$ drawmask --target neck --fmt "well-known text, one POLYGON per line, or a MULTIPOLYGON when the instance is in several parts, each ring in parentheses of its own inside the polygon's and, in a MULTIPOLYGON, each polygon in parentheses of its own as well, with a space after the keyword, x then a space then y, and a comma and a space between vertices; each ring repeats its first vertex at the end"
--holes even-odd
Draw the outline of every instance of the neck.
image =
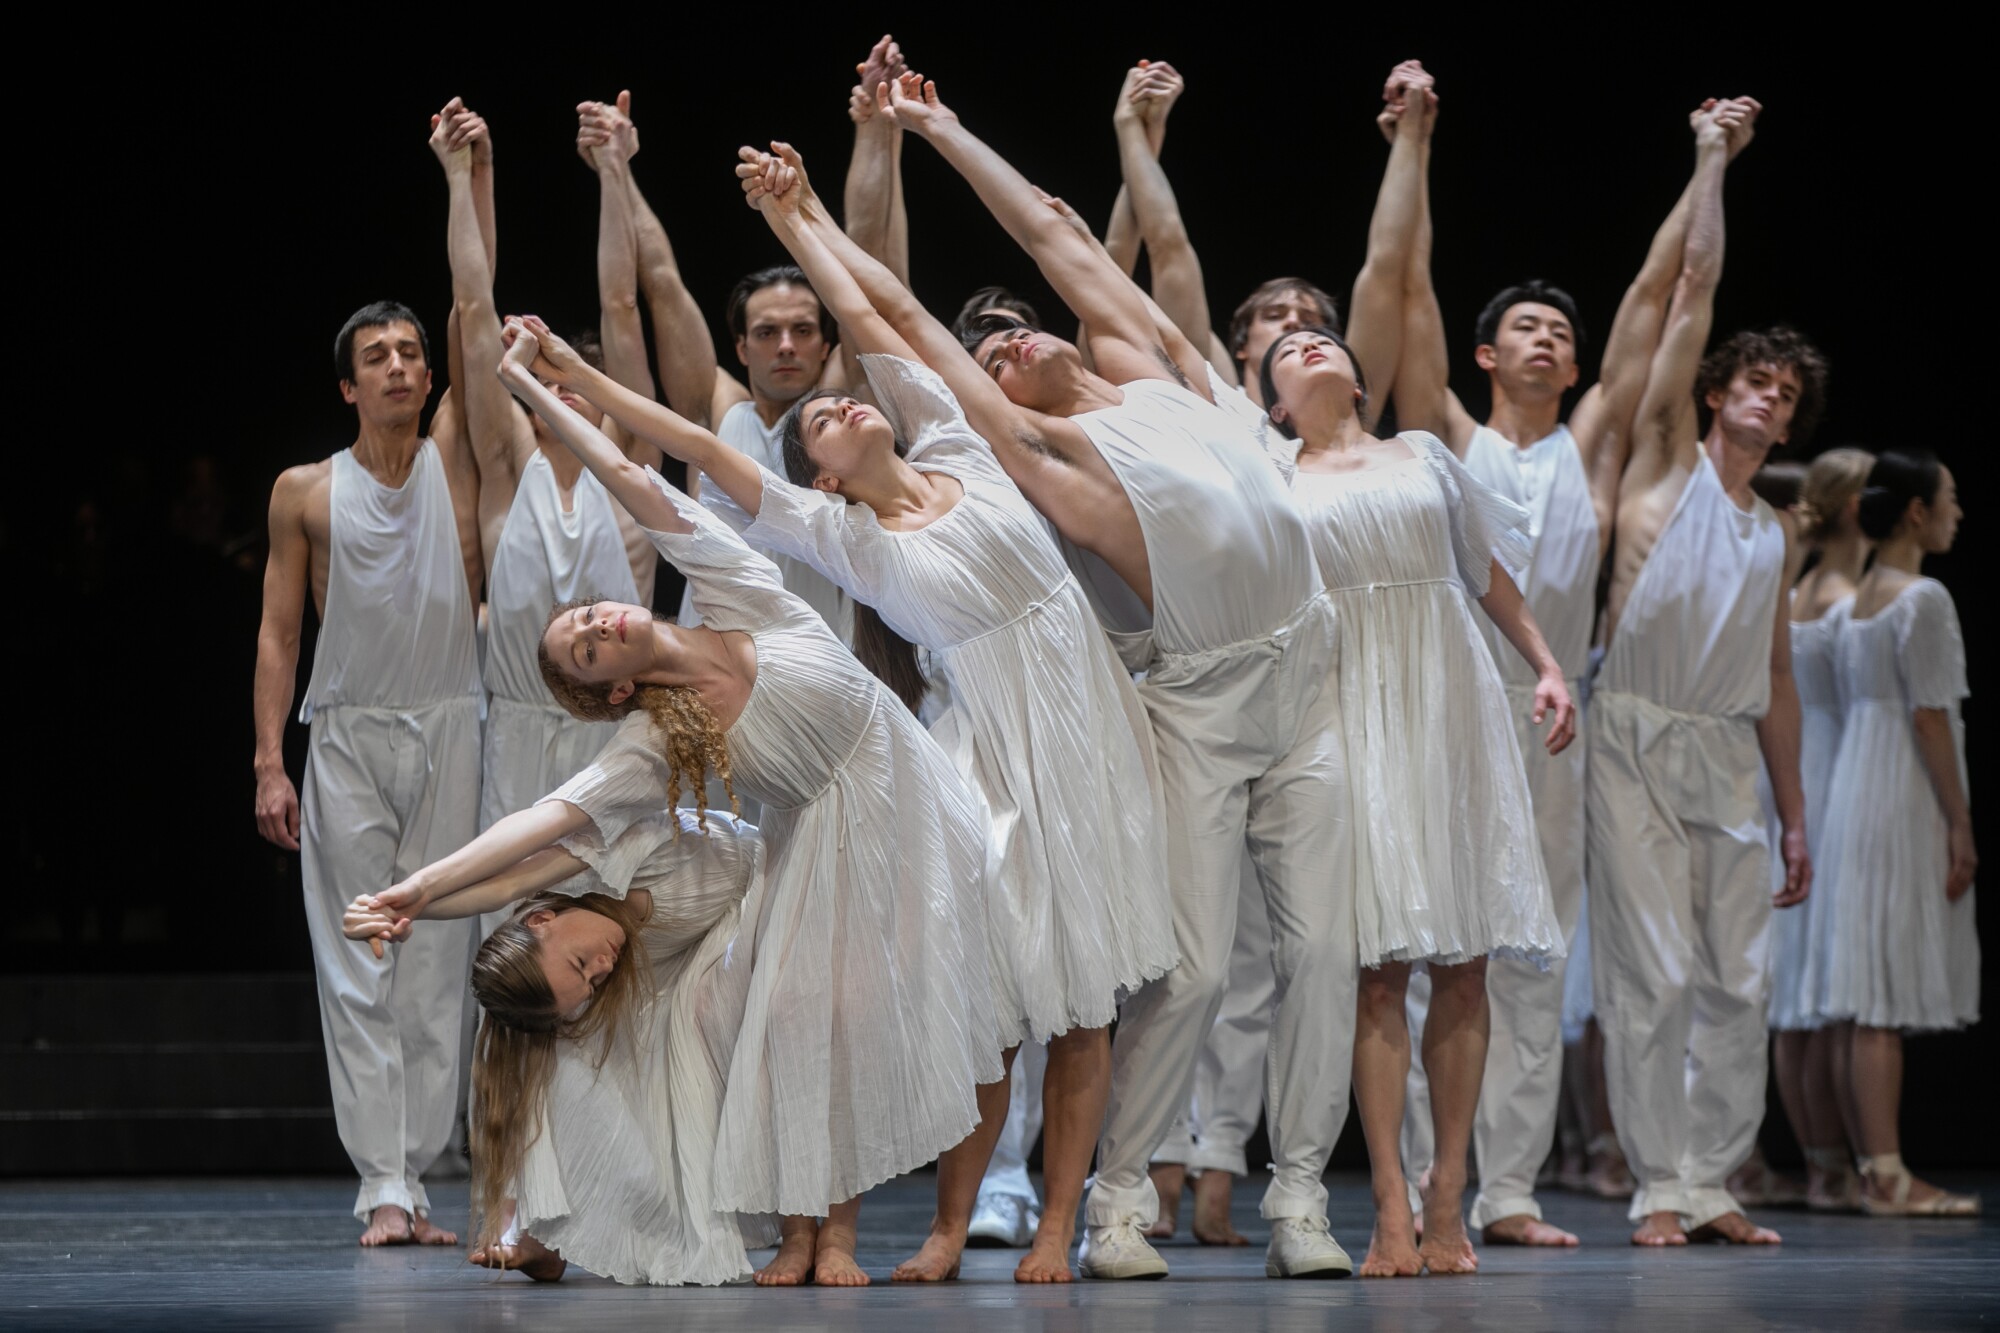
POLYGON ((362 419, 358 436, 353 446, 355 459, 375 475, 406 475, 424 438, 418 417, 413 416, 407 422, 396 425, 385 425, 362 419))
POLYGON ((1754 495, 1750 481, 1768 458, 1772 445, 1761 441, 1743 442, 1732 438, 1717 421, 1711 428, 1703 444, 1725 491, 1743 507, 1748 508, 1754 495))
POLYGON ((1876 547, 1875 558, 1875 567, 1895 569, 1914 576, 1920 573, 1924 552, 1914 536, 1908 533, 1897 533, 1876 547))
POLYGON ((583 470, 582 461, 575 453, 550 434, 537 415, 535 433, 537 448, 548 461, 558 485, 565 491, 573 489, 583 470))
POLYGON ((1100 375, 1088 370, 1080 372, 1072 387, 1063 397, 1061 406, 1048 414, 1053 415, 1071 416, 1121 404, 1125 398, 1122 388, 1100 375))
POLYGON ((842 478, 839 493, 848 501, 865 505, 881 517, 903 516, 924 511, 932 492, 923 475, 901 458, 890 452, 885 458, 850 477, 842 478))
POLYGON ((1246 360, 1239 360, 1237 364, 1241 388, 1252 403, 1261 408, 1267 408, 1262 392, 1261 376, 1246 360))
POLYGON ((1872 545, 1856 526, 1852 530, 1833 534, 1820 545, 1818 567, 1828 574, 1842 577, 1851 584, 1859 581, 1864 571, 1872 545))
POLYGON ((753 388, 751 398, 754 410, 762 423, 767 428, 773 428, 798 399, 782 401, 773 399, 753 388))
POLYGON ((1561 395, 1541 393, 1528 397, 1510 395, 1496 377, 1492 382, 1492 406, 1486 426, 1519 448, 1526 448, 1554 433, 1560 423, 1561 395))
POLYGON ((1336 452, 1357 446, 1366 438, 1352 398, 1341 394, 1317 393, 1310 396, 1289 420, 1300 442, 1301 453, 1336 452))
POLYGON ((735 675, 721 633, 704 627, 687 628, 656 621, 652 623, 651 663, 633 678, 641 683, 674 686, 689 686, 702 693, 703 687, 735 675))

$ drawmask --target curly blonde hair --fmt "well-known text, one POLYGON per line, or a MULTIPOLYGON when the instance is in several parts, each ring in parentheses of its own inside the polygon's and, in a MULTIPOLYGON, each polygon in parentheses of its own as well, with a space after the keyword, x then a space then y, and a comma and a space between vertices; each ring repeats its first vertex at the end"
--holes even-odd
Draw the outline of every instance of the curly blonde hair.
POLYGON ((559 618, 603 599, 583 598, 555 605, 550 614, 536 654, 544 682, 559 705, 577 719, 595 721, 618 721, 640 709, 650 716, 669 769, 665 806, 674 809, 684 788, 693 791, 698 817, 706 818, 706 775, 712 771, 722 782, 733 813, 740 815, 740 803, 734 791, 726 736, 714 716, 692 687, 639 683, 628 698, 616 704, 610 701, 611 683, 587 683, 571 677, 546 649, 546 628, 559 618))
POLYGON ((1815 458, 1807 468, 1801 486, 1796 511, 1801 540, 1810 545, 1818 545, 1832 536, 1848 502, 1863 491, 1875 461, 1875 456, 1860 448, 1842 447, 1828 450, 1815 458))

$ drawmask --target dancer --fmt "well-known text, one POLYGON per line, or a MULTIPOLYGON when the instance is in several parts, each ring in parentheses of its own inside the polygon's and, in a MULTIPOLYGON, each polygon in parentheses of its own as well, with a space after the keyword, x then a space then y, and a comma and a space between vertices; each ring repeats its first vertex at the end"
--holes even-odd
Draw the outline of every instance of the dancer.
POLYGON ((1923 559, 1950 550, 1962 515, 1952 473, 1928 453, 1890 452, 1875 461, 1857 514, 1863 534, 1878 543, 1874 561, 1836 627, 1838 684, 1845 711, 1821 844, 1834 895, 1824 911, 1820 1012, 1826 1019, 1853 1021, 1850 1086, 1862 1180, 1861 1208, 1871 1215, 1977 1215, 1979 1197, 1949 1193, 1909 1173, 1900 1153, 1899 1117, 1905 1033, 1960 1029, 1979 1018, 1980 960, 1973 888, 1977 857, 1968 802, 1961 701, 1969 694, 1963 638, 1952 597, 1943 585, 1921 574, 1923 559))
POLYGON ((1703 359, 1723 253, 1722 181, 1728 160, 1728 131, 1718 116, 1697 127, 1698 158, 1681 273, 1634 427, 1631 455, 1620 485, 1606 621, 1609 648, 1591 700, 1587 854, 1595 994, 1617 1131, 1639 1186, 1631 1206, 1635 1245, 1685 1244, 1689 1238, 1775 1244, 1778 1234, 1750 1223, 1724 1182, 1748 1153, 1764 1108, 1769 911, 1804 901, 1812 880, 1798 763, 1799 706, 1790 661, 1785 571, 1792 524, 1753 495, 1749 482, 1774 445, 1808 438, 1824 397, 1825 359, 1793 330, 1738 333, 1703 359), (1784 884, 1773 898, 1768 837, 1755 790, 1760 750, 1783 831, 1784 884), (1712 415, 1705 435, 1697 430, 1697 403, 1712 415))
POLYGON ((783 589, 771 564, 747 549, 727 524, 652 473, 629 462, 547 385, 568 390, 580 358, 535 319, 509 323, 506 385, 549 423, 691 581, 706 624, 693 630, 656 623, 645 609, 602 602, 554 615, 542 639, 544 677, 560 702, 578 716, 624 719, 617 736, 593 764, 556 794, 590 814, 602 838, 615 839, 627 822, 699 789, 707 771, 765 803, 769 890, 745 907, 754 962, 741 1032, 732 1058, 715 1157, 715 1206, 726 1211, 786 1213, 779 1255, 757 1275, 766 1284, 867 1282, 852 1255, 860 1193, 953 1147, 978 1123, 974 1086, 997 1083, 1003 1071, 985 944, 985 830, 978 806, 943 753, 902 705, 860 667, 804 601, 783 589))
POLYGON ((1465 603, 1472 596, 1536 674, 1531 719, 1548 725, 1545 749, 1558 754, 1574 739, 1575 709, 1564 675, 1496 551, 1524 558, 1528 512, 1480 484, 1432 435, 1414 433, 1379 441, 1361 428, 1367 389, 1357 361, 1337 334, 1322 328, 1288 335, 1269 347, 1260 374, 1276 431, 1299 444, 1286 468, 1346 634, 1337 674, 1350 764, 1357 770, 1357 934, 1362 976, 1355 1044, 1355 1092, 1368 1139, 1377 1218, 1363 1277, 1472 1272, 1478 1265, 1461 1213, 1466 1159, 1487 1051, 1486 956, 1501 953, 1545 965, 1564 948, 1538 846, 1520 835, 1533 821, 1505 686, 1465 603), (1398 1153, 1410 1045, 1403 994, 1413 962, 1427 962, 1435 995, 1422 1034, 1438 1153, 1424 1201, 1424 1236, 1419 1249, 1398 1153))
POLYGON ((301 855, 306 915, 311 934, 337 1130, 361 1181, 354 1212, 366 1225, 360 1244, 456 1244, 456 1236, 432 1225, 421 1175, 442 1152, 453 1129, 467 966, 476 935, 469 922, 429 926, 393 959, 374 960, 343 942, 340 914, 357 895, 381 889, 460 846, 477 831, 481 694, 474 632, 476 597, 481 581, 475 468, 456 429, 424 437, 419 420, 431 386, 428 337, 412 311, 391 301, 355 311, 336 338, 335 363, 343 397, 357 409, 357 442, 328 459, 287 469, 274 484, 254 697, 258 828, 267 840, 301 855), (322 625, 300 719, 310 725, 303 806, 284 769, 281 737, 293 696, 303 609, 309 593, 322 625))
POLYGON ((1872 546, 1859 524, 1860 497, 1875 459, 1860 448, 1836 448, 1818 456, 1805 471, 1795 514, 1801 548, 1811 552, 1815 563, 1794 585, 1790 601, 1793 670, 1801 705, 1801 770, 1809 848, 1821 870, 1809 900, 1773 923, 1769 1022, 1773 1032, 1773 1067, 1783 1107, 1807 1159, 1806 1203, 1817 1211, 1856 1211, 1860 1191, 1842 1113, 1852 1028, 1844 1021, 1824 1022, 1818 1004, 1828 921, 1837 892, 1818 852, 1828 833, 1827 798, 1843 723, 1834 650, 1872 546))
MULTIPOLYGON (((1609 546, 1617 491, 1637 409, 1681 264, 1687 233, 1690 184, 1658 230, 1613 319, 1597 384, 1584 394, 1567 424, 1562 421, 1563 396, 1576 384, 1584 331, 1568 293, 1537 280, 1510 286, 1489 300, 1476 323, 1474 358, 1491 386, 1486 424, 1476 422, 1449 388, 1446 337, 1430 270, 1432 242, 1427 190, 1407 278, 1403 358, 1394 389, 1398 424, 1437 435, 1481 483, 1530 510, 1528 561, 1513 572, 1575 698, 1589 669, 1599 573, 1609 546)), ((1544 1221, 1534 1184, 1554 1138, 1562 1075, 1561 1010, 1568 955, 1543 968, 1511 957, 1492 960, 1487 975, 1492 1029, 1473 1139, 1481 1183, 1470 1218, 1485 1243, 1573 1246, 1577 1237, 1544 1221)), ((1541 850, 1566 951, 1574 947, 1584 898, 1585 745, 1554 754, 1534 741, 1535 674, 1489 619, 1480 623, 1508 691, 1541 850)), ((1407 62, 1385 90, 1393 113, 1421 123, 1426 160, 1438 110, 1434 82, 1417 62, 1407 62)), ((1419 1181, 1434 1160, 1423 1103, 1424 1066, 1412 1064, 1404 1166, 1419 1181)), ((1716 122, 1731 157, 1748 143, 1756 106, 1709 101, 1690 116, 1693 129, 1716 122)), ((1421 1022, 1427 979, 1412 980, 1412 1021, 1421 1022)))
POLYGON ((1075 346, 1003 316, 976 320, 962 338, 972 351, 932 363, 1015 481, 1069 543, 1072 563, 1128 666, 1148 670, 1139 691, 1150 715, 1165 796, 1168 872, 1181 965, 1126 1001, 1114 1047, 1111 1101, 1089 1200, 1079 1268, 1087 1277, 1162 1277, 1168 1266, 1141 1234, 1158 1216, 1147 1160, 1187 1100, 1194 1056, 1220 1004, 1246 839, 1272 910, 1280 984, 1271 1060, 1274 1177, 1262 1210, 1274 1223, 1266 1270, 1272 1276, 1345 1275, 1353 1265, 1327 1231, 1322 1172, 1345 1114, 1351 1029, 1334 1020, 1353 1006, 1354 967, 1344 766, 1333 690, 1334 624, 1302 521, 1252 439, 1210 399, 1202 355, 1105 256, 1067 209, 1036 190, 938 101, 935 85, 911 75, 887 86, 881 104, 961 172, 1089 330, 1097 372, 1085 371, 1075 346))
POLYGON ((715 1210, 711 1187, 712 1153, 748 967, 729 965, 744 898, 761 873, 762 847, 755 829, 719 812, 664 811, 633 821, 608 842, 581 808, 555 795, 504 818, 462 849, 381 893, 359 896, 345 912, 345 934, 376 947, 409 939, 413 921, 501 916, 474 961, 471 984, 485 1012, 475 1056, 474 1216, 480 1220, 474 1264, 520 1271, 539 1282, 560 1279, 569 1261, 622 1283, 720 1284, 751 1274, 737 1217, 715 1210))

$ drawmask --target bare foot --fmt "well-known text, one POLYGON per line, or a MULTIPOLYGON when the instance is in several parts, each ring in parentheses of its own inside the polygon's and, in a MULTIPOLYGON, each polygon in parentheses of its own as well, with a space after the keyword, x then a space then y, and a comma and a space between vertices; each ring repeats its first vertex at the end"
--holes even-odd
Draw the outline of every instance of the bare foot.
POLYGON ((819 1286, 838 1287, 859 1287, 869 1285, 871 1280, 858 1264, 854 1252, 852 1234, 842 1237, 837 1234, 841 1229, 833 1226, 823 1226, 820 1232, 814 1268, 814 1280, 819 1286))
POLYGON ((782 1239, 776 1255, 770 1263, 755 1272, 753 1279, 755 1284, 763 1286, 796 1286, 812 1281, 816 1242, 816 1231, 808 1229, 786 1234, 782 1239))
POLYGON ((893 1282, 938 1282, 952 1280, 958 1276, 965 1240, 964 1231, 954 1233, 940 1229, 935 1225, 916 1254, 896 1267, 891 1276, 893 1282))
POLYGON ((1482 1240, 1484 1244, 1552 1247, 1574 1247, 1580 1243, 1576 1236, 1528 1214, 1517 1214, 1499 1219, 1485 1227, 1482 1232, 1482 1240))
POLYGON ((362 1247, 378 1247, 410 1244, 415 1239, 409 1213, 397 1205, 381 1205, 371 1211, 369 1225, 358 1240, 362 1247))
POLYGON ((1368 1251, 1359 1271, 1361 1277, 1414 1277, 1422 1272, 1424 1262, 1417 1248, 1414 1219, 1400 1190, 1397 1197, 1386 1202, 1377 1200, 1375 1223, 1368 1251))
POLYGON ((1014 1276, 1016 1283, 1067 1283, 1075 1280, 1069 1261, 1074 1227, 1045 1215, 1032 1241, 1028 1253, 1017 1266, 1014 1276))
POLYGON ((1423 1231, 1418 1253, 1429 1273, 1436 1275, 1459 1275, 1477 1273, 1479 1265, 1478 1257, 1466 1232, 1462 1212, 1464 1188, 1446 1189, 1431 1182, 1426 1194, 1423 1231))
POLYGON ((1192 1231, 1199 1244, 1216 1246, 1246 1246, 1250 1241, 1234 1229, 1231 1219, 1231 1196, 1234 1177, 1228 1171, 1208 1170, 1195 1179, 1192 1231))
POLYGON ((1755 1225, 1741 1212, 1732 1212, 1713 1219, 1687 1234, 1687 1240, 1701 1242, 1720 1241, 1732 1244, 1765 1245, 1782 1243, 1780 1235, 1772 1230, 1755 1225))
POLYGON ((1151 1166, 1148 1170, 1158 1197, 1158 1220, 1144 1233, 1148 1239, 1170 1239, 1176 1234, 1178 1213, 1187 1178, 1184 1165, 1176 1163, 1159 1163, 1151 1166))
POLYGON ((416 1243, 422 1245, 454 1246, 459 1242, 456 1233, 435 1226, 425 1215, 419 1213, 414 1215, 412 1222, 412 1233, 416 1243))
POLYGON ((1677 1214, 1670 1212, 1656 1212, 1650 1214, 1632 1236, 1632 1245, 1648 1247, 1683 1246, 1688 1243, 1688 1236, 1682 1227, 1677 1214))
POLYGON ((522 1233, 515 1244, 476 1249, 468 1257, 469 1263, 486 1268, 518 1271, 536 1282, 554 1282, 560 1280, 566 1271, 567 1264, 557 1252, 548 1249, 531 1236, 522 1233))

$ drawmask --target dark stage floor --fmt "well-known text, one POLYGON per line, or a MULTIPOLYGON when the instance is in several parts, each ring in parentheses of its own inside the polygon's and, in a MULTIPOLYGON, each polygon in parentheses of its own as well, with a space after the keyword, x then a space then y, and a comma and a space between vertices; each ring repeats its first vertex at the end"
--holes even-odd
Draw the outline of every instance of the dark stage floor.
MULTIPOLYGON (((961 1281, 936 1288, 890 1287, 885 1276, 928 1225, 930 1176, 919 1174, 876 1191, 864 1209, 862 1259, 879 1284, 862 1291, 622 1288, 581 1274, 550 1288, 469 1268, 456 1250, 361 1251, 351 1243, 358 1228, 344 1216, 353 1187, 337 1180, 0 1182, 0 1327, 43 1329, 558 1329, 867 1329, 1183 1328, 1278 1329, 1701 1329, 1934 1329, 2000 1323, 2000 1221, 1887 1221, 1775 1212, 1763 1217, 1787 1236, 1784 1247, 1762 1253, 1707 1247, 1665 1254, 1630 1249, 1622 1206, 1553 1193, 1544 1201, 1552 1219, 1581 1233, 1585 1248, 1566 1253, 1486 1249, 1478 1276, 1391 1281, 1281 1282, 1264 1279, 1257 1188, 1239 1188, 1237 1225, 1259 1243, 1233 1252, 1172 1244, 1168 1281, 1026 1289, 1010 1282, 1015 1252, 971 1251, 961 1281)), ((1350 1176, 1334 1181, 1333 1231, 1358 1258, 1367 1243, 1369 1211, 1364 1181, 1350 1176)), ((466 1191, 463 1184, 438 1186, 440 1221, 463 1227, 466 1191)), ((2000 1179, 1945 1176, 1946 1183, 2000 1197, 2000 1179)))

